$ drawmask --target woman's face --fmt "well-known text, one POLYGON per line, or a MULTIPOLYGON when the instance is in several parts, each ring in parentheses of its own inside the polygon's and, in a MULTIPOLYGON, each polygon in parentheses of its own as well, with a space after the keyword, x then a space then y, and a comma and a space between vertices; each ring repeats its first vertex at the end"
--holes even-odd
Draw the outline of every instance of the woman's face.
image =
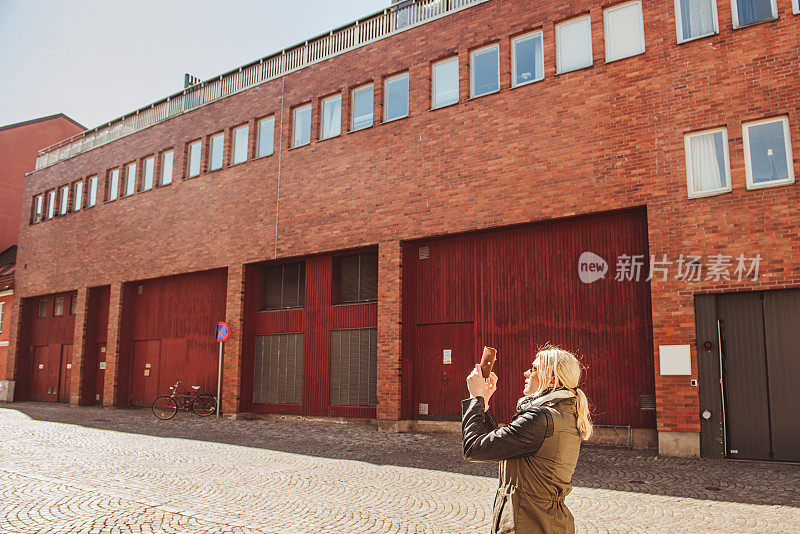
POLYGON ((531 395, 539 389, 539 384, 538 371, 536 361, 534 361, 532 367, 524 372, 525 380, 523 394, 525 396, 531 395))

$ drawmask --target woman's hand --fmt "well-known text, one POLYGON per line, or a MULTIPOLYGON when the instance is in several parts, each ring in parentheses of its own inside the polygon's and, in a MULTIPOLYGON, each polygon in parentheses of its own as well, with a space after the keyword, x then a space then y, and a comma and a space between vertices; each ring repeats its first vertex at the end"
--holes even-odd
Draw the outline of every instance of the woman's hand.
POLYGON ((488 379, 483 379, 480 364, 476 364, 476 366, 466 379, 468 391, 472 397, 484 397, 485 410, 488 410, 489 404, 489 400, 496 390, 497 376, 493 371, 488 379))

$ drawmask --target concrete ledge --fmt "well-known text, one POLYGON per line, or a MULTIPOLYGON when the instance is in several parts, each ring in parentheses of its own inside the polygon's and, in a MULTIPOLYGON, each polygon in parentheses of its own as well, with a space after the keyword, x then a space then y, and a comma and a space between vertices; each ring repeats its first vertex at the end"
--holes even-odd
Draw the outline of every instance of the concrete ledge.
POLYGON ((412 431, 411 425, 411 421, 405 420, 398 421, 386 420, 378 420, 378 430, 382 432, 395 433, 404 432, 408 432, 412 431))
POLYGON ((324 416, 315 416, 284 414, 275 414, 255 412, 241 412, 239 413, 223 413, 222 417, 227 419, 236 420, 259 420, 274 419, 289 420, 345 423, 369 426, 377 426, 377 419, 324 416))
POLYGON ((700 457, 700 434, 695 432, 674 432, 658 431, 658 445, 659 455, 678 457, 700 457))
POLYGON ((0 402, 13 402, 14 397, 15 381, 11 380, 0 380, 0 402))

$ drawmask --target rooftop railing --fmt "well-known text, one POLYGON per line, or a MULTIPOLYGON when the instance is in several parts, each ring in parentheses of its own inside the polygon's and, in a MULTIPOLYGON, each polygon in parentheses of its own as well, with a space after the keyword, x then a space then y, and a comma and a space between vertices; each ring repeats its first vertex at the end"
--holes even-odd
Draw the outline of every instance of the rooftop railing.
POLYGON ((39 151, 36 162, 37 171, 97 147, 207 104, 380 39, 489 0, 406 0, 340 28, 329 32, 213 78, 188 87, 182 91, 95 128, 78 134, 39 151))

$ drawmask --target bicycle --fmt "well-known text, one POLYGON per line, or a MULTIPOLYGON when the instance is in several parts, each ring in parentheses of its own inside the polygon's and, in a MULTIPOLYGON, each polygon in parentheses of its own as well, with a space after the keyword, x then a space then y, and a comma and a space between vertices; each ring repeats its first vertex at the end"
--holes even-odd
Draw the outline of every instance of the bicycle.
POLYGON ((178 410, 192 411, 197 415, 203 417, 214 414, 216 410, 216 398, 212 395, 206 393, 197 395, 200 386, 195 385, 190 387, 195 391, 183 394, 178 393, 178 387, 181 382, 179 379, 174 386, 170 386, 171 394, 167 396, 160 396, 153 402, 152 407, 153 414, 159 419, 164 420, 172 419, 178 410))

